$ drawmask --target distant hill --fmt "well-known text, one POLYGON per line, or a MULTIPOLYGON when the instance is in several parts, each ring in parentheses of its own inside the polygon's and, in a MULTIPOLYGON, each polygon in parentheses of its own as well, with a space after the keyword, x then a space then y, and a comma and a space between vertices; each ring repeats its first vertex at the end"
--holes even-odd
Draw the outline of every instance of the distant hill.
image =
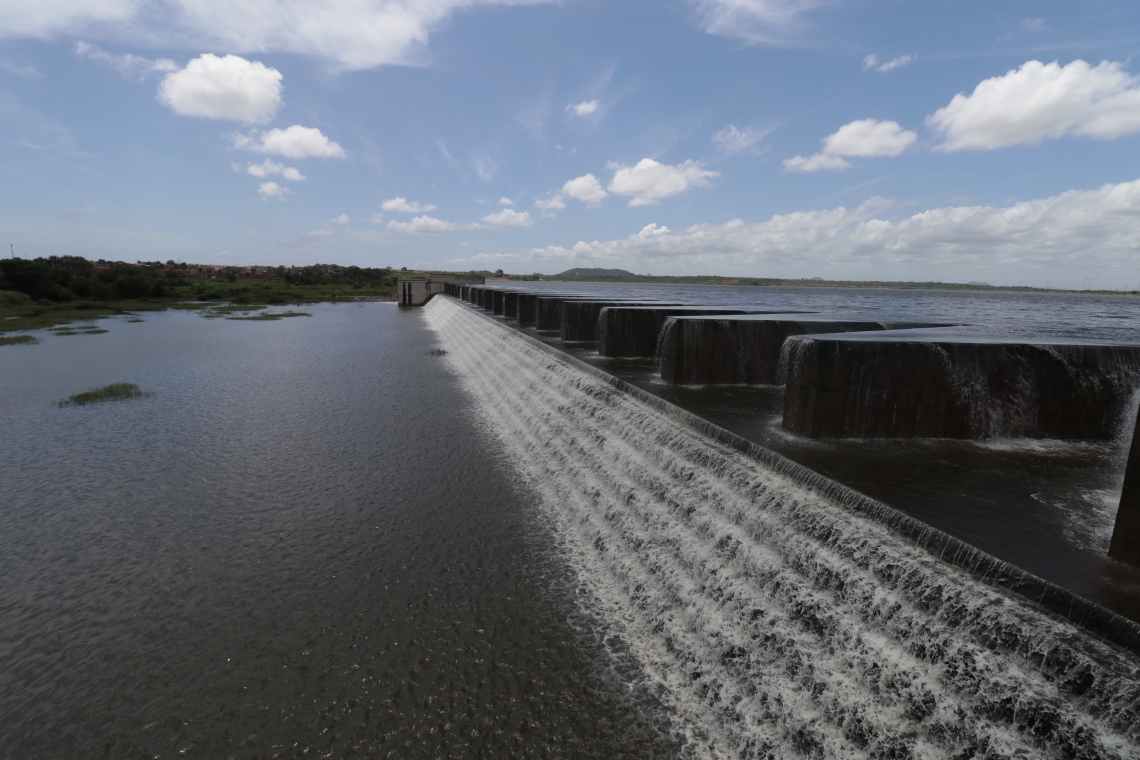
POLYGON ((594 281, 624 279, 634 278, 639 276, 628 271, 620 269, 590 268, 572 268, 561 273, 545 278, 553 280, 577 280, 594 281))

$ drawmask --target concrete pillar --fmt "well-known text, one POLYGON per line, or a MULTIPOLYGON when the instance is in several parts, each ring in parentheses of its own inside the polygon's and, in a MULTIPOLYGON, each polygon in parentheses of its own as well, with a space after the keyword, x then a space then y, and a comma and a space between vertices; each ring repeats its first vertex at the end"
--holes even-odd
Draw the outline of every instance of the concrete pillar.
POLYGON ((667 317, 658 339, 658 357, 662 379, 667 383, 699 385, 724 384, 777 384, 783 381, 779 371, 782 347, 789 336, 796 335, 943 327, 948 325, 932 323, 888 323, 865 321, 851 321, 788 319, 766 315, 734 315, 700 316, 684 315, 667 317))
POLYGON ((566 341, 596 341, 599 316, 603 309, 608 307, 640 304, 647 305, 668 305, 664 303, 651 300, 643 301, 632 301, 628 299, 606 300, 587 300, 567 299, 561 302, 561 340, 566 341))
POLYGON ((845 337, 807 337, 790 339, 787 348, 787 374, 783 426, 794 433, 813 438, 902 438, 917 437, 979 439, 1003 437, 1074 439, 1110 439, 1118 433, 1119 422, 1140 379, 1140 348, 1012 343, 986 343, 952 340, 924 341, 853 335, 845 337))
POLYGON ((1140 568, 1140 414, 1135 425, 1125 472, 1124 482, 1109 551, 1109 556, 1117 560, 1140 568))
POLYGON ((659 335, 666 319, 673 316, 726 315, 793 313, 741 308, 714 308, 698 306, 648 306, 637 304, 608 307, 602 310, 597 320, 597 337, 599 354, 611 357, 643 357, 650 358, 656 355, 659 335))

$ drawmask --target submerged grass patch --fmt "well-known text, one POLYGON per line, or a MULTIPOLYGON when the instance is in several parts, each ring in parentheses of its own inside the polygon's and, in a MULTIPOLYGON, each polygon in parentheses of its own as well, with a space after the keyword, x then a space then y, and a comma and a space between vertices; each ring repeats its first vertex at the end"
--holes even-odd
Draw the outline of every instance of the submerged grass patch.
POLYGON ((130 383, 116 383, 71 396, 67 399, 57 402, 58 407, 81 406, 96 403, 124 400, 153 395, 152 393, 142 391, 138 385, 130 383))
POLYGON ((37 344, 40 342, 38 338, 30 335, 24 335, 8 336, 0 335, 0 346, 7 345, 32 345, 37 344))
POLYGON ((225 317, 228 319, 238 321, 275 321, 282 318, 293 317, 310 317, 311 313, 289 311, 289 312, 259 314, 250 316, 225 317))

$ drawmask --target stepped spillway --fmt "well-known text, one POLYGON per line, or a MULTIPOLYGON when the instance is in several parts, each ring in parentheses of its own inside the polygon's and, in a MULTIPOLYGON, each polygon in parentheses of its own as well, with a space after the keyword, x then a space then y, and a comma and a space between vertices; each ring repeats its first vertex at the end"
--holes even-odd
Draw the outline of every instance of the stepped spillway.
POLYGON ((436 297, 425 308, 455 369, 549 515, 604 612, 613 619, 690 739, 690 748, 697 757, 1127 758, 1140 756, 1140 658, 1135 626, 851 491, 621 384, 448 298, 436 297), (1033 593, 1045 606, 1030 602, 1010 588, 1033 593), (1089 626, 1117 644, 1089 634, 1089 626))

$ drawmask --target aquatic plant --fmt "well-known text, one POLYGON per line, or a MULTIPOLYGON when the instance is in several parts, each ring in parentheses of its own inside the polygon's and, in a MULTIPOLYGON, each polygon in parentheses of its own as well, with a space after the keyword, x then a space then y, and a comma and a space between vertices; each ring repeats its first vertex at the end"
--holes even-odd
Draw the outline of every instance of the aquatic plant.
POLYGON ((57 402, 57 406, 61 407, 72 406, 82 406, 94 403, 99 403, 113 401, 119 401, 153 395, 153 393, 142 391, 138 385, 130 383, 116 383, 74 395, 64 400, 57 402))
POLYGON ((31 345, 38 344, 40 341, 36 337, 29 335, 20 335, 8 336, 0 335, 0 346, 5 345, 31 345))

